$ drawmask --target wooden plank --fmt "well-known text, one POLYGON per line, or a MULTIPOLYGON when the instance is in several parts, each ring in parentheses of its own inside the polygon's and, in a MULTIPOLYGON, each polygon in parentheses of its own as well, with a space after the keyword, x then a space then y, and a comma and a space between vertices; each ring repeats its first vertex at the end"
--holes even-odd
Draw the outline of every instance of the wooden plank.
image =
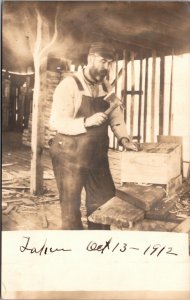
POLYGON ((162 56, 160 58, 160 87, 159 104, 159 135, 163 135, 164 129, 164 94, 165 90, 164 86, 165 80, 165 58, 166 57, 162 56))
MULTIPOLYGON (((115 93, 117 96, 118 86, 118 54, 116 54, 116 70, 115 85, 115 93)), ((114 149, 117 148, 118 149, 119 148, 119 144, 117 139, 114 134, 114 149), (116 148, 115 145, 115 144, 117 144, 116 148)))
POLYGON ((143 134, 143 139, 144 143, 146 141, 146 137, 147 123, 147 112, 148 98, 147 100, 148 92, 148 58, 146 58, 145 76, 145 84, 144 91, 145 89, 144 98, 144 119, 143 134))
MULTIPOLYGON (((139 97, 139 101, 138 116, 138 142, 140 142, 141 136, 140 138, 141 134, 141 120, 142 104, 142 95, 140 92, 139 97)), ((142 61, 143 61, 141 57, 140 62, 140 66, 139 81, 139 91, 143 90, 142 89, 142 61)))
MULTIPOLYGON (((176 225, 176 223, 163 221, 152 220, 148 220, 144 219, 142 222, 138 222, 131 228, 122 228, 122 230, 133 231, 158 231, 169 232, 173 231, 173 229, 176 225)), ((118 230, 121 229, 115 226, 111 226, 110 230, 118 230)))
POLYGON ((143 210, 139 209, 117 197, 114 197, 108 201, 88 217, 89 221, 96 223, 108 225, 114 225, 120 227, 120 228, 125 227, 132 227, 134 223, 143 219, 144 218, 144 214, 143 210))
POLYGON ((126 183, 125 185, 117 188, 116 193, 117 196, 131 204, 146 211, 150 210, 151 209, 160 201, 165 197, 165 192, 163 188, 158 188, 154 185, 148 186, 143 186, 132 183, 126 183))
POLYGON ((176 232, 181 232, 186 233, 190 232, 190 216, 188 217, 181 223, 175 227, 173 231, 176 232))
POLYGON ((150 210, 146 212, 145 217, 147 219, 164 221, 170 221, 167 218, 168 215, 170 210, 173 208, 177 199, 177 197, 174 197, 170 199, 165 198, 158 202, 155 207, 150 210))
POLYGON ((173 104, 173 55, 172 53, 171 69, 170 85, 170 94, 169 109, 169 123, 168 134, 169 136, 172 135, 173 125, 172 110, 173 106, 172 108, 173 104))
POLYGON ((127 87, 127 61, 128 63, 127 58, 127 52, 125 49, 123 52, 123 84, 122 93, 121 97, 122 95, 122 100, 124 108, 124 120, 126 123, 127 113, 126 109, 127 103, 127 93, 126 95, 127 87))
POLYGON ((118 86, 118 54, 116 54, 116 60, 115 64, 116 62, 115 75, 115 93, 117 96, 118 86))
POLYGON ((151 142, 154 142, 154 134, 155 128, 154 124, 155 120, 155 84, 156 68, 156 52, 155 49, 152 53, 152 74, 151 91, 151 142))
POLYGON ((133 51, 131 51, 131 93, 132 91, 131 95, 131 99, 130 116, 130 134, 131 138, 133 138, 133 134, 134 112, 134 103, 135 95, 134 97, 135 85, 135 74, 134 61, 134 57, 135 55, 133 51))

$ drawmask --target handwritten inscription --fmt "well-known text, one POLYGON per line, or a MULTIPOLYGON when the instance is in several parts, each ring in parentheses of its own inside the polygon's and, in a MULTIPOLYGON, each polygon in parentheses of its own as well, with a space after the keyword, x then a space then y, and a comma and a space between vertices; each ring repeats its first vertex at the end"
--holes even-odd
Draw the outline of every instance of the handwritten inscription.
POLYGON ((25 241, 24 245, 21 245, 20 247, 20 251, 23 252, 30 252, 28 253, 33 254, 35 253, 40 255, 41 256, 42 254, 47 255, 49 253, 61 252, 61 251, 65 252, 66 251, 72 251, 71 249, 59 248, 54 248, 50 246, 50 247, 46 245, 47 240, 45 240, 43 244, 38 248, 35 246, 29 244, 31 244, 30 241, 31 238, 29 237, 24 237, 25 241))
MULTIPOLYGON (((174 252, 173 247, 169 247, 165 245, 158 244, 154 244, 146 246, 138 247, 138 245, 130 245, 129 243, 123 242, 113 241, 112 238, 109 239, 101 243, 94 241, 93 240, 89 242, 85 249, 86 251, 91 252, 98 252, 102 254, 105 254, 109 252, 120 253, 128 253, 132 251, 138 252, 143 255, 150 256, 155 256, 159 257, 159 256, 164 254, 167 255, 173 255, 177 256, 178 254, 174 252)), ((47 245, 47 238, 41 245, 37 247, 31 242, 31 238, 29 237, 22 237, 24 238, 24 242, 23 243, 20 247, 20 252, 26 252, 32 254, 37 254, 41 256, 42 255, 52 254, 56 252, 65 252, 72 251, 72 249, 64 248, 58 248, 54 246, 54 247, 47 245)))
POLYGON ((159 256, 162 254, 173 255, 177 256, 178 254, 174 252, 172 247, 162 246, 164 245, 158 244, 150 245, 144 249, 139 247, 135 247, 127 244, 128 243, 122 242, 118 242, 116 243, 112 242, 112 238, 108 239, 110 240, 103 242, 105 243, 100 244, 94 241, 90 241, 86 248, 87 251, 97 251, 103 254, 104 253, 106 253, 106 251, 117 252, 124 253, 122 252, 135 251, 139 251, 144 255, 150 255, 150 256, 154 255, 158 257, 159 256))

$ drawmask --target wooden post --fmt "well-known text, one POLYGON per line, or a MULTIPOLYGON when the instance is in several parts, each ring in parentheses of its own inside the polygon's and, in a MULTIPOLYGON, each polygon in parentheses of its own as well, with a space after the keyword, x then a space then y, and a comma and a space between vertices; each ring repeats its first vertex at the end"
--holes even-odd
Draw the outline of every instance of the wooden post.
POLYGON ((152 55, 152 74, 151 91, 151 142, 154 142, 154 129, 155 125, 154 127, 155 117, 155 83, 156 67, 156 51, 153 50, 152 55))
POLYGON ((147 101, 148 87, 148 58, 146 58, 145 76, 145 87, 144 102, 144 122, 143 135, 143 139, 145 143, 146 141, 146 137, 147 121, 147 103, 148 105, 147 101))
POLYGON ((163 135, 164 129, 164 91, 165 73, 165 57, 163 56, 161 56, 160 61, 160 89, 159 106, 159 135, 163 135))
MULTIPOLYGON (((138 142, 140 142, 141 130, 141 120, 142 104, 142 93, 139 93, 139 102, 138 117, 138 142)), ((139 91, 143 90, 142 89, 142 58, 141 56, 140 63, 140 68, 139 83, 139 91)))
POLYGON ((31 183, 30 190, 32 194, 42 194, 43 190, 43 169, 42 156, 44 144, 44 123, 43 112, 44 112, 43 105, 44 100, 45 102, 44 94, 46 87, 46 81, 45 76, 47 68, 47 55, 43 57, 43 60, 41 59, 40 52, 42 46, 48 42, 49 38, 49 30, 48 26, 42 19, 38 13, 37 18, 37 34, 34 54, 33 55, 34 59, 35 75, 35 79, 33 99, 32 124, 32 136, 31 143, 32 149, 31 172, 31 183))
POLYGON ((169 122, 168 135, 172 135, 172 120, 173 122, 172 115, 172 109, 173 93, 173 52, 172 54, 171 69, 170 87, 170 95, 169 110, 169 122))
POLYGON ((134 101, 135 97, 134 93, 135 89, 135 77, 134 60, 134 53, 135 52, 131 51, 131 93, 132 91, 131 95, 131 99, 130 116, 130 134, 132 139, 133 137, 133 131, 134 115, 134 101))

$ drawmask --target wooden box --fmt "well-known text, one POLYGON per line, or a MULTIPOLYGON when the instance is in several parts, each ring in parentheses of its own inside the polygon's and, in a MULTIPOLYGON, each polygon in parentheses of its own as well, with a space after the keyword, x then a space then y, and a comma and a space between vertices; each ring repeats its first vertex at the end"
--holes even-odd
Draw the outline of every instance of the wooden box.
POLYGON ((177 144, 169 143, 142 143, 141 146, 141 151, 137 152, 128 151, 122 152, 121 163, 121 182, 151 183, 156 184, 168 184, 169 180, 180 175, 181 171, 181 146, 177 144))

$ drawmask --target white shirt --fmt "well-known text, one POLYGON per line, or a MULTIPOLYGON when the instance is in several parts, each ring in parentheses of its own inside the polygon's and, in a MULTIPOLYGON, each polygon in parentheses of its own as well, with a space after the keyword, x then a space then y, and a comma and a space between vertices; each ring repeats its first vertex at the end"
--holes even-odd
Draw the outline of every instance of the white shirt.
MULTIPOLYGON (((84 90, 80 91, 73 77, 69 76, 63 79, 58 85, 55 90, 53 97, 53 101, 51 114, 50 121, 50 129, 56 130, 60 133, 68 135, 77 135, 86 133, 86 129, 84 125, 84 118, 76 118, 77 113, 80 107, 83 95, 92 97, 92 89, 91 85, 86 82, 82 70, 80 70, 74 74, 76 75, 82 84, 84 90)), ((112 130, 118 139, 120 139, 123 137, 128 137, 126 127, 124 122, 122 110, 118 106, 109 116, 109 124, 112 130)), ((95 88, 96 97, 106 96, 107 94, 103 89, 102 84, 97 84, 95 88)))

